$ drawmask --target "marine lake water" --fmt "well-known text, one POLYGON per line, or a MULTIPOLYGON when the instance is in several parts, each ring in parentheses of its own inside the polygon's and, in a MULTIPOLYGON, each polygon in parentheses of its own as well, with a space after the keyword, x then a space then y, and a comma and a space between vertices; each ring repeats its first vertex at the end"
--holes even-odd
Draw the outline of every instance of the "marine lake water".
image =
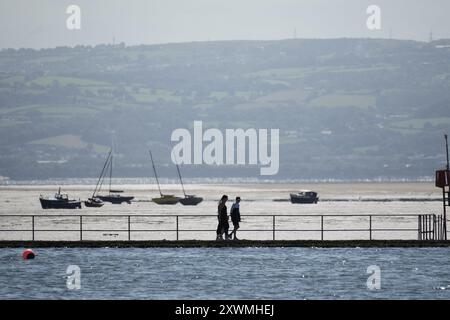
POLYGON ((228 248, 192 249, 180 248, 164 249, 120 248, 72 249, 68 248, 46 249, 37 248, 35 260, 21 260, 21 249, 0 249, 0 298, 5 299, 291 299, 450 299, 450 266, 449 262, 450 248, 408 248, 370 249, 365 248, 337 249, 305 248, 228 248), (69 290, 66 284, 67 280, 66 270, 69 265, 80 266, 81 289, 69 290), (374 265, 380 268, 380 290, 369 290, 367 286, 367 268, 374 265))

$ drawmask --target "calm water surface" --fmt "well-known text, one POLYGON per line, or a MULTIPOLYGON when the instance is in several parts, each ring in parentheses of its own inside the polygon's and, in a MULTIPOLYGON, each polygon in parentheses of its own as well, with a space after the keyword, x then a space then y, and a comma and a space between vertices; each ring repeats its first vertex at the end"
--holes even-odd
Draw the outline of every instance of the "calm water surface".
MULTIPOLYGON (((327 217, 324 222, 324 229, 369 229, 369 215, 374 215, 372 227, 378 229, 392 228, 410 229, 414 231, 374 232, 373 239, 417 239, 417 218, 410 215, 442 212, 442 204, 438 201, 421 201, 425 199, 435 199, 441 197, 440 190, 431 183, 342 183, 290 184, 187 184, 187 192, 201 196, 206 200, 194 207, 179 204, 172 206, 161 206, 151 202, 151 198, 158 195, 157 185, 147 184, 121 185, 116 187, 135 197, 136 201, 131 204, 113 205, 108 203, 100 208, 84 208, 80 210, 43 210, 39 203, 39 195, 53 196, 58 187, 54 185, 36 185, 0 186, 0 230, 31 230, 31 215, 36 215, 35 230, 66 230, 59 232, 35 231, 35 240, 79 240, 79 232, 70 230, 79 230, 79 218, 66 216, 70 214, 83 215, 84 240, 127 240, 127 217, 114 217, 116 215, 131 215, 132 240, 176 240, 175 232, 141 232, 138 230, 173 230, 176 224, 175 215, 197 215, 197 217, 180 217, 179 228, 185 230, 209 230, 200 232, 180 232, 180 240, 195 239, 209 240, 215 238, 217 203, 222 194, 228 194, 231 200, 236 196, 242 196, 241 209, 242 220, 240 237, 244 239, 267 240, 272 238, 272 215, 292 215, 297 217, 283 217, 276 220, 276 230, 318 230, 321 226, 320 215, 364 215, 364 217, 327 217), (306 188, 316 190, 323 201, 316 204, 304 205, 296 205, 286 201, 272 201, 276 199, 289 199, 289 193, 306 188), (10 218, 5 215, 27 215, 22 218, 10 218), (88 230, 120 230, 124 231, 98 232, 88 230), (357 201, 360 199, 377 199, 383 201, 357 201), (43 215, 62 215, 58 217, 40 217, 43 215), (250 230, 269 230, 266 232, 255 232, 250 230), (99 217, 95 215, 114 215, 109 217, 99 217), (418 201, 399 201, 406 198, 418 201), (399 215, 390 218, 380 215, 399 215), (144 214, 148 217, 136 217, 144 214), (247 215, 261 215, 256 217, 247 215)), ((94 185, 63 185, 63 192, 68 192, 70 197, 86 199, 91 195, 94 185)), ((369 239, 369 232, 325 232, 324 239, 369 239)), ((277 239, 320 239, 320 232, 280 232, 276 234, 277 239)), ((31 240, 31 232, 0 232, 0 240, 31 240)), ((162 186, 165 193, 180 195, 181 190, 178 184, 167 184, 162 186)), ((227 206, 231 207, 232 201, 227 206)))

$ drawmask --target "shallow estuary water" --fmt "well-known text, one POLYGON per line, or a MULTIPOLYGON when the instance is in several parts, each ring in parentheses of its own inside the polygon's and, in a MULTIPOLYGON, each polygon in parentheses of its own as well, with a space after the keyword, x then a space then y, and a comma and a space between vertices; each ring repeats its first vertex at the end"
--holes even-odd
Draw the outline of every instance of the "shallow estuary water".
MULTIPOLYGON (((26 261, 21 258, 22 249, 2 248, 0 252, 0 299, 263 299, 450 299, 450 248, 201 248, 36 248, 36 259, 26 261), (69 265, 79 266, 81 273, 81 289, 69 290, 66 285, 67 277, 66 270, 69 265), (367 284, 369 266, 379 266, 381 289, 369 291, 367 284)), ((198 217, 180 217, 180 229, 202 229, 206 232, 179 232, 180 239, 215 239, 217 199, 223 194, 228 194, 232 200, 237 194, 243 198, 241 209, 243 217, 241 238, 248 239, 271 239, 272 231, 256 232, 251 229, 272 229, 272 215, 288 215, 277 220, 277 229, 314 229, 318 227, 318 215, 339 214, 343 217, 329 217, 324 228, 367 228, 367 219, 350 215, 373 215, 374 227, 386 227, 417 228, 417 219, 407 216, 428 213, 440 213, 442 209, 440 201, 424 201, 439 198, 439 190, 430 183, 375 183, 337 184, 280 184, 188 185, 189 192, 202 196, 206 200, 196 207, 160 206, 148 201, 158 194, 154 185, 126 185, 120 186, 139 200, 129 205, 106 205, 101 209, 63 210, 41 210, 38 199, 40 194, 50 195, 56 191, 57 185, 0 186, 0 226, 2 230, 30 228, 30 215, 36 215, 36 230, 53 229, 64 230, 59 232, 36 231, 36 240, 78 240, 79 231, 69 231, 78 227, 78 219, 67 215, 83 215, 83 239, 109 240, 127 239, 126 220, 121 215, 132 216, 133 239, 163 239, 174 240, 175 232, 139 232, 139 228, 146 229, 174 228, 174 215, 198 215, 198 217), (280 199, 288 199, 289 193, 305 187, 318 191, 322 201, 315 205, 294 205, 280 199), (27 215, 21 221, 6 215, 27 215), (98 228, 106 228, 124 231, 90 231, 98 228), (393 219, 382 215, 401 215, 393 219), (103 215, 115 215, 109 219, 103 215), (140 218, 135 215, 151 216, 140 218), (245 215, 262 215, 257 217, 245 215)), ((84 199, 90 195, 92 185, 67 185, 62 188, 72 197, 84 199)), ((368 231, 358 232, 327 232, 324 239, 368 239, 368 231)), ((417 239, 417 231, 391 233, 373 232, 374 239, 417 239)), ((318 239, 320 232, 279 232, 276 239, 318 239)), ((12 232, 0 231, 0 239, 30 239, 31 232, 12 232)), ((163 185, 167 193, 180 194, 177 185, 163 185)))
MULTIPOLYGON (((31 215, 35 215, 35 240, 80 240, 79 215, 83 215, 83 232, 82 236, 84 240, 128 240, 128 215, 130 217, 131 240, 176 240, 176 215, 179 215, 178 222, 179 240, 195 239, 206 240, 215 238, 217 203, 222 194, 227 194, 231 200, 238 196, 242 197, 241 208, 242 221, 240 235, 242 239, 273 240, 273 215, 278 215, 275 220, 276 239, 320 239, 322 223, 320 215, 325 215, 323 222, 324 239, 369 239, 369 225, 376 231, 372 231, 372 239, 417 239, 417 214, 441 213, 443 205, 438 201, 424 201, 432 199, 438 200, 440 196, 439 190, 431 183, 331 183, 329 184, 200 184, 186 186, 188 192, 204 197, 205 201, 194 207, 178 204, 171 206, 162 206, 151 202, 151 198, 157 196, 156 185, 137 184, 117 186, 125 190, 125 194, 134 195, 136 201, 131 204, 114 205, 106 203, 102 208, 84 208, 80 210, 44 210, 40 208, 39 195, 52 195, 58 190, 56 185, 0 186, 0 230, 31 230, 31 215), (321 200, 317 204, 303 205, 288 203, 289 193, 303 188, 310 188, 318 191, 321 200), (386 232, 378 229, 406 229, 386 232), (26 215, 23 217, 9 217, 5 215, 26 215), (42 230, 60 230, 56 232, 48 232, 42 230), (369 215, 373 215, 371 223, 369 215), (343 229, 352 229, 344 232, 343 229)), ((62 190, 74 198, 87 199, 94 186, 88 185, 65 185, 62 190)), ((0 232, 0 240, 17 239, 27 240, 32 238, 31 231, 23 232, 0 232)), ((168 184, 161 186, 165 193, 180 195, 181 191, 178 185, 168 184)), ((229 209, 233 201, 228 201, 229 209)))

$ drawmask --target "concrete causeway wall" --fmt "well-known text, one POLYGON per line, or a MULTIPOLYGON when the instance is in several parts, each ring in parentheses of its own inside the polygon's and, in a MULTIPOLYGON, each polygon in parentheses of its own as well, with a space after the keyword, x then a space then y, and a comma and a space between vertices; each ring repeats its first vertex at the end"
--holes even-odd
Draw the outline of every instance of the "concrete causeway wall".
POLYGON ((303 247, 334 248, 344 247, 353 248, 363 247, 368 248, 372 247, 376 248, 399 247, 450 247, 450 241, 418 240, 330 240, 318 241, 314 240, 266 241, 241 240, 237 241, 232 240, 226 241, 204 241, 194 240, 172 241, 87 241, 0 241, 0 248, 65 248, 102 248, 106 247, 115 248, 208 248, 270 247, 303 247))

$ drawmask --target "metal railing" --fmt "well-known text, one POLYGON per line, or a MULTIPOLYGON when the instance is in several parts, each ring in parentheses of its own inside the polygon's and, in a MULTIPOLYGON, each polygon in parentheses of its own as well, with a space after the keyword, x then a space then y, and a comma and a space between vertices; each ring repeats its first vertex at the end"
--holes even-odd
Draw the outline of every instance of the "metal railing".
POLYGON ((446 224, 443 215, 427 214, 429 215, 418 215, 418 240, 447 240, 446 233, 446 224))
MULTIPOLYGON (((77 234, 76 241, 90 240, 84 234, 99 232, 114 232, 118 234, 125 234, 128 241, 138 240, 131 236, 136 233, 173 233, 174 239, 178 241, 182 233, 205 232, 215 235, 217 220, 217 215, 174 215, 169 214, 165 215, 0 215, 0 234, 13 232, 31 235, 28 239, 33 241, 38 240, 38 235, 44 233, 70 232, 77 234), (165 219, 170 222, 158 223, 173 225, 173 228, 140 228, 148 224, 136 220, 142 219, 165 219), (70 228, 57 228, 39 227, 47 219, 51 219, 50 222, 55 224, 62 219, 69 219, 70 228), (213 227, 201 229, 191 227, 187 228, 180 225, 181 219, 200 220, 201 224, 213 227), (105 224, 108 219, 121 219, 120 228, 97 227, 91 228, 92 224, 105 224), (2 219, 11 220, 5 224, 30 226, 22 228, 4 228, 5 223, 2 219), (19 223, 23 219, 28 221, 19 223), (210 223, 204 220, 211 219, 210 223)), ((414 215, 410 214, 384 215, 373 215, 369 214, 349 215, 330 214, 326 215, 281 215, 243 215, 244 225, 251 226, 255 219, 262 218, 269 221, 264 221, 264 228, 239 229, 239 232, 261 232, 270 233, 269 240, 278 240, 279 233, 315 233, 320 235, 319 240, 325 240, 326 233, 363 233, 366 240, 374 240, 374 234, 379 232, 394 233, 417 232, 417 240, 434 240, 443 239, 442 217, 434 215, 414 215), (344 228, 338 227, 349 218, 357 219, 356 228, 344 228), (417 223, 417 227, 401 228, 391 220, 400 218, 411 225, 417 223), (297 224, 301 226, 301 222, 308 224, 314 224, 321 227, 307 228, 295 228, 290 226, 297 224), (374 227, 375 220, 379 224, 394 224, 394 226, 386 227, 374 227), (287 222, 289 227, 283 227, 287 222), (327 226, 332 221, 331 226, 327 226)))

